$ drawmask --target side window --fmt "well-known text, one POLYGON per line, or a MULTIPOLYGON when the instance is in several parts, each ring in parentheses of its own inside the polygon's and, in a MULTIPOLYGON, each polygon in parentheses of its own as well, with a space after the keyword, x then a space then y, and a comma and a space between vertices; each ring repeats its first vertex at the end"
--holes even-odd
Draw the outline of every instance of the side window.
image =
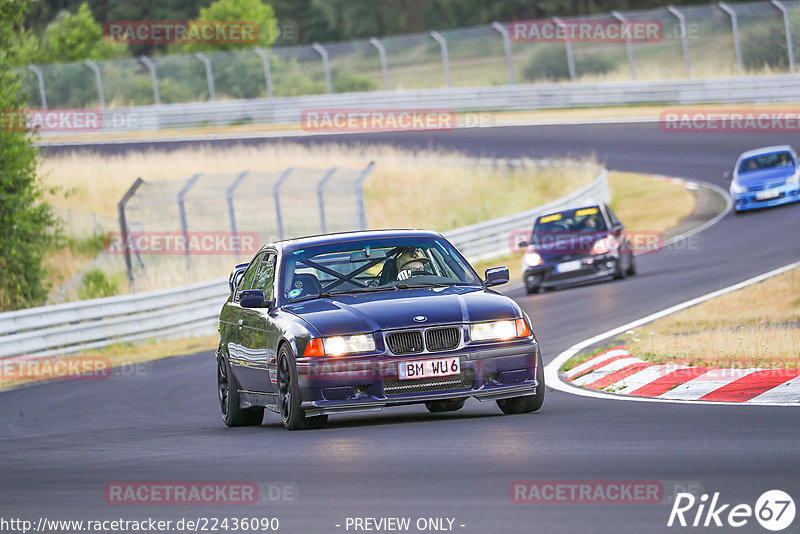
POLYGON ((262 253, 257 256, 250 264, 240 281, 239 285, 237 288, 235 299, 237 302, 239 299, 239 293, 243 290, 250 289, 257 270, 266 253, 262 253))
POLYGON ((275 265, 276 255, 273 253, 269 253, 261 263, 256 272, 253 284, 252 289, 260 289, 264 291, 268 301, 272 298, 272 293, 275 270, 275 265))
POLYGON ((613 211, 608 206, 606 207, 610 222, 612 226, 617 226, 615 225, 621 224, 620 223, 613 211))

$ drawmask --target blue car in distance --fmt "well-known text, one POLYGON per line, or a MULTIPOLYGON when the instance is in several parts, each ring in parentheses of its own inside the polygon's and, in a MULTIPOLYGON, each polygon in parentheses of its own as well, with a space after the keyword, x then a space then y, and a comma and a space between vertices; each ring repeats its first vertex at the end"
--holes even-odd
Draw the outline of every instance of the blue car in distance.
POLYGON ((286 429, 293 430, 322 426, 330 414, 380 410, 385 407, 422 403, 432 412, 458 411, 469 397, 495 402, 505 414, 534 412, 542 406, 545 392, 541 354, 530 319, 514 300, 496 292, 491 287, 508 282, 508 267, 489 268, 482 280, 458 251, 440 234, 427 231, 392 230, 343 233, 287 240, 263 246, 249 264, 236 265, 229 278, 230 295, 220 312, 220 341, 216 356, 218 398, 222 417, 227 426, 261 425, 265 409, 279 414, 286 429))
POLYGON ((734 202, 734 212, 738 214, 747 210, 780 205, 800 200, 800 169, 796 153, 789 145, 781 145, 756 149, 742 153, 737 160, 733 173, 725 173, 726 178, 731 179, 730 192, 734 202))

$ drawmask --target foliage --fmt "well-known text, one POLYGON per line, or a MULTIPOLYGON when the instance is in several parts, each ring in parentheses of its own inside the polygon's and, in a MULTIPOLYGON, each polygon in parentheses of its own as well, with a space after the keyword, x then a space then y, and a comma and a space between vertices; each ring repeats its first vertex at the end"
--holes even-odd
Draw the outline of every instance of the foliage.
POLYGON ((374 79, 368 76, 357 73, 347 70, 341 70, 333 73, 332 90, 336 93, 361 92, 377 90, 378 86, 378 82, 374 79))
POLYGON ((110 43, 104 39, 102 26, 95 21, 88 4, 84 2, 80 6, 75 14, 62 10, 48 26, 43 37, 44 47, 41 62, 49 63, 54 62, 79 61, 87 59, 99 60, 122 56, 127 54, 125 45, 110 43))
POLYGON ((117 281, 109 278, 104 272, 97 268, 93 268, 84 273, 81 281, 81 285, 78 290, 78 297, 82 300, 112 296, 119 294, 119 285, 117 281))
MULTIPOLYGON (((53 242, 56 222, 49 205, 42 202, 43 191, 37 179, 36 170, 37 152, 29 132, 14 130, 7 121, 0 121, 3 126, 0 130, 0 207, 0 294, 0 311, 41 304, 48 292, 44 282, 46 273, 43 264, 45 253, 53 242)), ((28 0, 3 0, 0 4, 0 109, 4 113, 13 113, 24 108, 25 102, 19 78, 8 66, 19 60, 18 50, 14 48, 28 0)))
MULTIPOLYGON (((561 43, 541 44, 535 48, 523 70, 523 76, 528 80, 539 80, 543 79, 560 80, 569 79, 569 70, 565 46, 561 43)), ((613 69, 615 65, 611 60, 602 55, 590 53, 574 54, 576 76, 591 74, 603 74, 613 69)))
POLYGON ((218 0, 209 6, 200 9, 200 13, 196 20, 202 22, 231 21, 251 21, 256 23, 259 29, 257 41, 253 43, 193 43, 182 45, 182 49, 187 52, 223 50, 229 50, 246 46, 257 46, 268 47, 278 38, 278 32, 277 21, 272 6, 260 0, 218 0))
MULTIPOLYGON (((784 70, 789 70, 786 36, 782 18, 781 19, 752 26, 741 32, 740 38, 741 42, 741 50, 743 66, 747 69, 760 69, 766 66, 784 70)), ((790 15, 790 25, 795 36, 800 26, 800 13, 793 11, 790 15)), ((795 61, 800 60, 800 42, 793 40, 793 50, 795 61)))

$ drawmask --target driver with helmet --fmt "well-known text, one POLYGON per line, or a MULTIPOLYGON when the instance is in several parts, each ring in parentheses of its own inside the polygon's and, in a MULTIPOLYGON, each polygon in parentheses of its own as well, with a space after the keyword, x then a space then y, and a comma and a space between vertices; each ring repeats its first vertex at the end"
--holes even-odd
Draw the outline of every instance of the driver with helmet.
POLYGON ((421 274, 432 274, 428 267, 430 260, 420 248, 410 248, 403 251, 396 259, 396 264, 398 269, 397 280, 405 280, 413 276, 421 274))

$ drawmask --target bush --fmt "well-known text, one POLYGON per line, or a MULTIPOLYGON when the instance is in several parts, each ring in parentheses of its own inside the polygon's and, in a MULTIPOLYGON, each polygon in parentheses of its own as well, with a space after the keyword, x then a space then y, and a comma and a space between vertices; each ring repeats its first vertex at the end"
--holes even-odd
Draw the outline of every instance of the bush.
MULTIPOLYGON (((560 80, 569 79, 569 70, 566 52, 564 44, 542 44, 536 46, 523 70, 524 78, 531 81, 545 79, 560 80)), ((575 54, 575 68, 577 76, 588 74, 604 74, 616 67, 615 63, 603 55, 592 53, 575 54)))
POLYGON ((96 268, 92 268, 84 273, 81 281, 81 285, 78 290, 78 297, 82 300, 112 296, 119 294, 119 289, 117 281, 108 278, 104 272, 96 268))
MULTIPOLYGON (((753 70, 767 67, 784 70, 789 70, 786 38, 783 22, 774 21, 749 28, 740 34, 742 61, 744 68, 753 70)), ((800 27, 800 14, 791 13, 790 18, 790 25, 794 28, 800 27)), ((795 39, 793 43, 795 62, 800 58, 800 42, 795 39)))
POLYGON ((332 90, 336 93, 375 91, 378 87, 378 82, 370 77, 347 70, 342 70, 333 73, 332 90))

